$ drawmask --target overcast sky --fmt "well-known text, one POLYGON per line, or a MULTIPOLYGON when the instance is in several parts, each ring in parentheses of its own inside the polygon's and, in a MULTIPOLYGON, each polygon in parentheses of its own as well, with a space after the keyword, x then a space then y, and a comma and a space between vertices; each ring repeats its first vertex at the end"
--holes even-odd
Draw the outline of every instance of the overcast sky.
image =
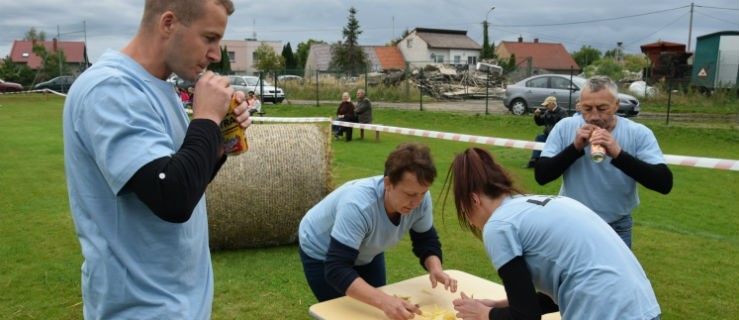
MULTIPOLYGON (((357 17, 362 31, 359 40, 361 45, 382 45, 401 35, 404 30, 418 27, 465 30, 472 39, 482 44, 482 21, 488 18, 490 37, 497 44, 500 40, 514 41, 521 35, 526 42, 538 37, 541 42, 563 43, 570 53, 588 45, 603 51, 615 48, 617 42, 623 42, 626 53, 640 53, 639 45, 661 40, 687 44, 690 22, 690 1, 658 0, 629 0, 609 1, 587 0, 529 0, 507 1, 463 0, 367 0, 352 1, 330 0, 272 0, 268 1, 234 0, 236 11, 230 18, 224 39, 235 40, 249 38, 255 33, 258 40, 279 40, 285 44, 290 42, 294 51, 299 43, 312 39, 334 42, 342 39, 341 29, 346 25, 349 7, 354 6, 358 11, 357 17)), ((48 41, 60 34, 62 41, 87 41, 89 58, 94 62, 108 48, 120 50, 136 32, 143 9, 144 0, 83 0, 69 1, 47 0, 0 0, 0 58, 9 55, 13 40, 20 40, 31 27, 46 33, 48 41)), ((691 45, 694 49, 696 36, 726 30, 739 30, 739 0, 695 0, 691 45)))

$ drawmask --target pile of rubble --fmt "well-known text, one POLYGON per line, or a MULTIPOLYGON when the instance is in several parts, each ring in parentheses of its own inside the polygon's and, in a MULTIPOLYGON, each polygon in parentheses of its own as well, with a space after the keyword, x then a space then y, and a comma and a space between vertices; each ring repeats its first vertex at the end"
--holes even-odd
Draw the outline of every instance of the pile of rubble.
MULTIPOLYGON (((493 73, 489 74, 466 68, 456 68, 445 65, 437 64, 435 65, 428 65, 424 68, 413 70, 409 76, 410 85, 418 87, 425 95, 432 96, 438 100, 483 99, 488 95, 492 98, 502 98, 505 90, 503 86, 504 80, 500 75, 493 73), (486 89, 486 83, 489 75, 489 87, 486 89)), ((373 73, 368 75, 368 81, 371 86, 381 84, 388 86, 404 85, 406 75, 404 71, 394 71, 385 73, 373 73)))

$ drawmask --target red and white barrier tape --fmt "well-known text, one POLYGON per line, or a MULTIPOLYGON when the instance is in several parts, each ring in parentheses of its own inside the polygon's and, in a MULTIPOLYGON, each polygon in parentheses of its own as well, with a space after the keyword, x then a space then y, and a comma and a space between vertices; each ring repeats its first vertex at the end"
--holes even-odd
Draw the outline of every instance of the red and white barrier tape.
POLYGON ((53 90, 47 89, 37 89, 35 90, 22 91, 14 92, 0 92, 0 95, 23 94, 32 93, 50 93, 66 97, 66 94, 58 92, 53 90))
MULTIPOLYGON (((506 147, 534 150, 540 150, 544 147, 544 143, 531 141, 499 138, 452 133, 434 131, 418 129, 413 129, 389 126, 338 121, 334 121, 330 118, 319 117, 309 118, 254 117, 254 121, 277 122, 330 122, 335 125, 385 132, 454 141, 474 143, 506 147)), ((739 171, 739 160, 672 155, 664 155, 667 164, 694 167, 739 171)))

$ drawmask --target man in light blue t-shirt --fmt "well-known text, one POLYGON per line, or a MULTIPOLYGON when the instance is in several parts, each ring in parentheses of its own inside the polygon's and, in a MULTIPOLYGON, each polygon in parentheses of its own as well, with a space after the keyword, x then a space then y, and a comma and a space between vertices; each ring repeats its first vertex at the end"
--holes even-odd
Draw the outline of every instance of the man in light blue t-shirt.
POLYGON ((671 171, 667 166, 654 134, 646 126, 616 115, 619 103, 617 85, 609 77, 597 76, 589 79, 582 90, 578 108, 581 114, 563 120, 557 123, 550 134, 535 169, 535 176, 538 183, 543 185, 562 176, 563 180, 559 194, 573 198, 586 205, 604 219, 621 237, 627 245, 631 247, 632 220, 631 213, 639 203, 636 181, 650 189, 666 194, 671 191, 673 182, 671 171), (590 153, 594 144, 604 147, 606 159, 601 162, 592 161, 590 156, 582 156, 590 153))
MULTIPOLYGON (((209 63, 221 59, 219 42, 224 33, 228 17, 234 10, 230 0, 181 1, 147 0, 140 28, 133 40, 119 52, 109 50, 75 81, 65 102, 63 114, 64 156, 71 211, 84 258, 81 281, 84 319, 210 319, 213 294, 213 275, 208 242, 208 230, 204 192, 226 159, 219 125, 226 114, 234 91, 228 78, 205 72, 197 82, 191 122, 172 84, 164 80, 173 73, 192 81, 209 63)), ((250 123, 245 103, 241 103, 235 110, 242 128, 250 123)))

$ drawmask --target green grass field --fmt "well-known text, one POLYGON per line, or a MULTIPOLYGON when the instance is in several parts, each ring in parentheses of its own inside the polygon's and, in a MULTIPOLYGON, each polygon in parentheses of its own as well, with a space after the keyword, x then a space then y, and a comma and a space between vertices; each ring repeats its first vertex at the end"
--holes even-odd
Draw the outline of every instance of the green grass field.
MULTIPOLYGON (((82 258, 69 209, 64 175, 61 118, 63 98, 39 95, 0 96, 0 230, 0 319, 81 319, 80 269, 82 258)), ((640 188, 641 205, 635 212, 634 251, 652 282, 663 312, 662 319, 735 319, 739 313, 737 293, 739 286, 739 212, 737 204, 739 172, 672 166, 675 187, 668 196, 640 188)), ((215 292, 212 319, 308 319, 308 307, 316 302, 305 282, 295 244, 279 247, 222 252, 214 252, 215 292)), ((380 142, 372 138, 348 143, 339 140, 333 143, 333 173, 336 186, 350 179, 381 174, 385 156, 400 142, 412 140, 426 143, 431 147, 440 175, 431 190, 435 201, 435 219, 444 248, 445 268, 461 270, 499 282, 479 240, 459 229, 451 200, 443 213, 439 192, 453 155, 471 144, 382 133, 380 142)), ((375 122, 386 125, 516 139, 531 140, 540 131, 529 117, 468 115, 447 113, 375 109, 375 122)), ((668 127, 661 121, 645 122, 655 132, 665 154, 739 159, 739 130, 736 124, 684 124, 673 122, 668 127)), ((533 193, 557 193, 558 181, 541 187, 534 181, 533 171, 520 168, 528 159, 530 150, 490 147, 501 163, 508 168, 521 187, 533 193)), ((406 239, 387 253, 388 281, 393 282, 424 274, 413 253, 406 239)), ((268 116, 329 116, 335 112, 335 106, 316 107, 274 106, 264 106, 268 116)))

